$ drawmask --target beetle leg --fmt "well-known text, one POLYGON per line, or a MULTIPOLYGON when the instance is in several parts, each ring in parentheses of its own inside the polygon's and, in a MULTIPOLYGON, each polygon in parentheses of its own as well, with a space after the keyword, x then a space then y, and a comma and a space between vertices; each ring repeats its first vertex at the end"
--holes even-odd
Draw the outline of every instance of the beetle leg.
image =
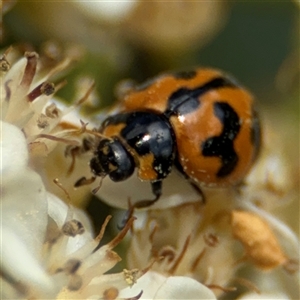
POLYGON ((137 202, 132 205, 130 203, 129 208, 126 212, 122 220, 120 225, 117 226, 119 230, 123 229, 126 224, 130 218, 133 214, 135 209, 138 208, 144 208, 148 207, 152 205, 159 200, 160 197, 162 193, 162 180, 158 181, 151 182, 152 193, 153 193, 155 197, 154 199, 146 200, 141 200, 137 202))
POLYGON ((135 209, 136 208, 144 208, 152 205, 159 200, 160 197, 162 193, 162 180, 158 181, 151 182, 152 193, 154 194, 155 198, 150 200, 141 200, 137 202, 133 205, 135 209))

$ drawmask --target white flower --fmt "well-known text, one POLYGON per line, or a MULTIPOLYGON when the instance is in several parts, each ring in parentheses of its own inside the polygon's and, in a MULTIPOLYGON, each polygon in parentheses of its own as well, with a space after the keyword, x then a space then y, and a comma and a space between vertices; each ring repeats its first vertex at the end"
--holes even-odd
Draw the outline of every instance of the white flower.
POLYGON ((56 87, 50 80, 58 73, 68 67, 73 58, 67 58, 56 65, 52 69, 48 70, 39 59, 38 54, 34 52, 26 53, 24 57, 16 61, 11 67, 8 58, 14 54, 13 50, 9 49, 1 58, 2 67, 0 103, 1 113, 0 119, 16 126, 25 134, 30 154, 28 164, 40 174, 48 191, 50 191, 63 199, 68 200, 64 192, 53 183, 53 179, 58 178, 68 191, 73 203, 79 202, 83 203, 87 201, 90 188, 85 186, 75 192, 74 187, 74 183, 87 172, 89 174, 88 162, 89 160, 89 155, 81 155, 81 159, 77 159, 76 152, 84 152, 83 147, 83 139, 89 140, 90 136, 84 136, 84 126, 80 121, 81 118, 77 111, 77 107, 88 98, 91 91, 91 87, 87 90, 80 100, 71 107, 67 107, 53 99, 54 92, 58 89, 61 84, 59 82, 56 87))
MULTIPOLYGON (((42 269, 36 259, 40 254, 40 250, 44 239, 47 223, 47 215, 46 192, 39 176, 34 172, 27 168, 28 155, 26 142, 24 136, 15 126, 1 122, 1 155, 2 159, 1 170, 2 175, 1 188, 2 193, 1 206, 1 218, 2 216, 1 229, 2 236, 1 245, 1 267, 3 275, 2 280, 4 286, 12 284, 18 286, 14 292, 20 291, 25 289, 25 283, 31 281, 43 290, 47 296, 55 286, 42 269), (36 270, 32 273, 28 270, 36 270)), ((2 289, 3 297, 7 297, 6 293, 7 289, 2 289)))
MULTIPOLYGON (((55 150, 61 139, 72 137, 73 128, 61 129, 59 134, 63 113, 55 104, 48 104, 51 95, 54 91, 52 84, 45 83, 51 89, 44 92, 45 82, 43 78, 39 80, 44 83, 34 83, 35 87, 31 87, 36 72, 37 62, 37 57, 36 53, 30 53, 15 64, 1 80, 2 87, 1 104, 2 111, 1 132, 1 172, 2 176, 1 187, 2 194, 1 209, 2 218, 1 227, 2 238, 1 245, 1 282, 3 288, 1 292, 4 298, 26 298, 30 299, 49 298, 87 298, 93 295, 101 295, 112 288, 117 292, 128 285, 123 273, 108 275, 102 275, 120 261, 120 257, 112 250, 122 239, 128 228, 106 245, 100 247, 99 243, 104 233, 105 225, 99 236, 93 239, 91 224, 85 213, 74 208, 69 207, 51 193, 47 192, 39 174, 32 170, 28 165, 34 165, 40 174, 44 172, 43 168, 39 168, 31 162, 37 153, 46 157, 55 150), (40 138, 49 134, 54 140, 40 138)), ((2 66, 8 66, 5 54, 2 58, 2 66)), ((136 272, 136 279, 140 273, 136 272)), ((60 166, 55 165, 58 170, 60 166)))
POLYGON ((230 200, 231 193, 227 194, 223 190, 222 192, 208 198, 209 202, 205 206, 200 203, 185 204, 164 210, 150 210, 146 212, 136 212, 137 220, 134 225, 133 234, 127 256, 129 268, 136 267, 138 268, 150 261, 156 260, 151 269, 165 276, 180 276, 191 277, 210 288, 218 295, 225 290, 231 279, 234 275, 236 270, 235 263, 237 260, 236 244, 231 235, 230 225, 228 221, 228 214, 226 210, 233 206, 230 200))
MULTIPOLYGON (((28 155, 26 141, 22 132, 15 126, 1 121, 2 136, 1 141, 1 153, 8 163, 4 162, 1 166, 2 176, 1 188, 2 194, 1 211, 2 215, 1 230, 2 236, 1 247, 1 265, 2 298, 18 298, 39 299, 48 298, 52 299, 71 298, 85 299, 94 295, 100 296, 113 288, 117 294, 128 285, 123 272, 109 275, 103 275, 120 261, 120 257, 112 250, 123 238, 130 225, 108 244, 100 246, 100 242, 105 230, 105 226, 96 238, 92 237, 90 222, 85 214, 77 209, 69 207, 59 199, 46 191, 39 175, 27 167, 28 155), (14 160, 15 154, 19 158, 14 160)), ((135 271, 137 278, 143 273, 135 271)))
MULTIPOLYGON (((110 217, 107 218, 98 236, 94 237, 88 216, 82 211, 64 203, 50 191, 60 191, 68 202, 76 197, 83 202, 85 198, 77 190, 75 196, 71 189, 77 178, 65 176, 71 168, 77 177, 76 169, 82 172, 81 162, 90 174, 87 163, 91 155, 84 145, 93 142, 84 123, 80 123, 79 116, 72 120, 66 116, 89 97, 91 90, 87 91, 79 101, 69 109, 51 101, 55 86, 47 81, 56 72, 66 67, 67 61, 62 62, 43 77, 39 78, 37 53, 29 53, 10 68, 5 53, 1 60, 2 75, 1 80, 1 170, 2 174, 1 189, 2 194, 1 209, 2 216, 1 231, 1 298, 46 299, 215 299, 223 294, 236 290, 240 284, 262 293, 260 297, 282 297, 286 299, 297 298, 296 292, 299 288, 299 241, 292 230, 270 212, 274 203, 281 205, 283 198, 289 200, 295 186, 287 164, 283 163, 282 153, 273 151, 274 146, 265 147, 258 163, 246 180, 246 184, 237 193, 236 189, 203 189, 206 199, 205 206, 198 194, 192 192, 187 182, 181 180, 174 186, 177 179, 173 173, 164 183, 164 194, 161 200, 147 211, 134 212, 138 218, 133 225, 132 217, 122 231, 107 244, 100 244, 110 217), (129 268, 117 273, 108 273, 121 259, 112 249, 121 242, 129 229, 133 230, 126 253, 129 268), (65 156, 65 152, 74 158, 70 161, 65 156), (242 274, 242 278, 237 278, 237 270, 242 274)), ((99 193, 110 203, 127 209, 126 195, 130 186, 130 180, 123 183, 103 186, 99 193)), ((133 201, 147 195, 142 182, 139 188, 132 181, 134 187, 132 191, 133 201)), ((238 289, 237 294, 243 299, 255 298, 251 292, 241 293, 238 289)))

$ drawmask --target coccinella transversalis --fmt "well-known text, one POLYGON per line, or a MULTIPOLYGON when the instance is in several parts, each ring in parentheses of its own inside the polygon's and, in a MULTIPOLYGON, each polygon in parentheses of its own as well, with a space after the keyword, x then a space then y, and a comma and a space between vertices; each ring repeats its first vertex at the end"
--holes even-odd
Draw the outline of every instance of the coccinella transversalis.
POLYGON ((90 163, 91 170, 94 175, 102 177, 109 176, 112 181, 123 181, 130 177, 136 168, 139 179, 150 182, 154 198, 149 200, 140 200, 134 204, 134 208, 146 207, 156 202, 162 194, 164 180, 170 173, 173 167, 178 169, 188 180, 195 187, 201 192, 201 186, 216 187, 236 186, 240 184, 256 159, 260 146, 260 125, 251 94, 232 79, 220 71, 212 69, 197 69, 192 71, 187 71, 161 75, 142 84, 128 90, 118 105, 118 113, 112 115, 105 119, 99 130, 103 138, 100 139, 90 163))

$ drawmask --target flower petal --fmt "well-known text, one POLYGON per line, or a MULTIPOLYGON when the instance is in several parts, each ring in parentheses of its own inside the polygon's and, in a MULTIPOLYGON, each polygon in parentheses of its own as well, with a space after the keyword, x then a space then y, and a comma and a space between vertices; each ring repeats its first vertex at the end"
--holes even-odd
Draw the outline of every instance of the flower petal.
MULTIPOLYGON (((11 228, 22 240, 26 242, 27 247, 31 250, 33 255, 40 255, 40 250, 44 241, 47 223, 48 219, 47 214, 47 206, 45 190, 44 186, 38 174, 31 170, 25 168, 15 172, 10 172, 5 176, 3 176, 1 184, 2 194, 1 211, 2 209, 2 225, 11 228)), ((2 241, 5 243, 8 241, 2 241)))
POLYGON ((34 293, 35 296, 40 295, 52 298, 57 291, 54 283, 43 269, 33 253, 15 232, 5 226, 3 226, 1 230, 2 237, 1 260, 2 273, 11 281, 17 285, 25 285, 26 292, 30 294, 34 293), (27 286, 35 287, 36 291, 28 290, 27 286))
POLYGON ((26 166, 28 162, 28 153, 26 140, 24 135, 20 129, 15 126, 5 122, 0 121, 1 143, 0 141, 1 153, 1 166, 0 166, 3 176, 8 172, 12 171, 13 169, 17 169, 22 168, 26 166))
POLYGON ((208 288, 197 281, 191 278, 180 276, 176 276, 172 277, 169 277, 160 288, 156 294, 154 299, 164 299, 162 298, 171 299, 216 299, 214 293, 208 288))
POLYGON ((137 295, 142 291, 143 291, 142 297, 139 299, 216 299, 214 293, 208 288, 192 278, 180 276, 176 276, 166 277, 160 274, 155 272, 149 271, 145 275, 138 279, 136 284, 131 288, 127 288, 121 291, 120 298, 133 297, 137 295))
POLYGON ((51 193, 47 193, 48 211, 49 216, 54 220, 57 225, 59 230, 61 229, 65 222, 74 219, 78 221, 82 224, 84 229, 84 233, 79 235, 79 234, 73 237, 68 238, 68 240, 66 244, 66 248, 64 249, 66 256, 80 249, 87 243, 92 241, 92 236, 91 234, 92 230, 92 226, 90 221, 85 213, 80 210, 76 208, 70 207, 57 197, 51 193))

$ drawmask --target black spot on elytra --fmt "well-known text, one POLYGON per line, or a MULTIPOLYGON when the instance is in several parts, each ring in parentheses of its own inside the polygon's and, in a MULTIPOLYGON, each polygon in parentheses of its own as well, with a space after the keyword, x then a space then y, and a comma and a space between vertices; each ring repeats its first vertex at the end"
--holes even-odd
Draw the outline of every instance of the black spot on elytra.
POLYGON ((199 90, 199 89, 180 88, 170 96, 167 109, 164 114, 168 117, 169 117, 174 114, 179 115, 184 115, 196 110, 200 105, 200 102, 198 98, 201 94, 199 90))
POLYGON ((236 87, 233 82, 224 77, 217 77, 206 83, 196 88, 192 89, 187 88, 183 87, 177 90, 169 97, 168 102, 167 108, 164 114, 168 117, 172 115, 184 115, 196 110, 200 105, 200 97, 208 91, 224 87, 236 87))
POLYGON ((224 177, 228 175, 233 171, 236 166, 238 162, 238 157, 234 149, 233 142, 237 135, 240 129, 240 121, 238 116, 234 109, 228 104, 224 102, 216 102, 214 105, 214 112, 216 116, 220 121, 223 126, 223 129, 220 135, 208 138, 207 140, 203 142, 201 146, 202 150, 202 155, 210 157, 218 157, 221 159, 222 165, 220 169, 218 170, 217 177, 224 177))

